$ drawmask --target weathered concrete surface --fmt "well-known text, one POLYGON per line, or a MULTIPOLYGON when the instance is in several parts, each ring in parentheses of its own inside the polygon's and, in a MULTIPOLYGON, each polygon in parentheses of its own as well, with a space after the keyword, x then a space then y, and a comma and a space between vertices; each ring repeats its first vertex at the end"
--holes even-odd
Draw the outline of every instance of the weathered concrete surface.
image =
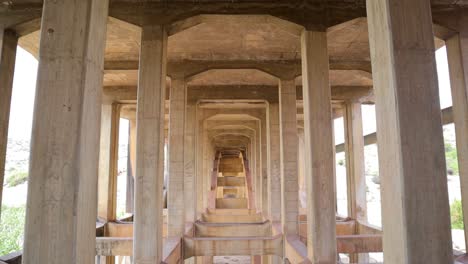
POLYGON ((297 124, 296 93, 294 80, 281 80, 279 87, 280 93, 279 113, 280 135, 280 161, 281 183, 281 216, 283 227, 283 231, 286 235, 297 234, 298 230, 297 221, 299 214, 299 187, 297 170, 298 170, 297 124))
POLYGON ((162 193, 164 180, 163 158, 164 152, 164 107, 165 92, 167 32, 165 28, 160 26, 149 26, 143 28, 141 52, 141 65, 138 92, 137 137, 137 165, 135 187, 135 222, 133 255, 135 264, 157 263, 161 262, 163 257, 162 253, 163 197, 162 193))
MULTIPOLYGON (((458 35, 447 40, 447 53, 449 68, 452 94, 453 108, 453 118, 455 125, 458 160, 462 198, 463 216, 465 226, 468 226, 468 142, 468 85, 468 35, 468 31, 464 30, 458 35)), ((465 230, 465 241, 468 241, 468 227, 465 230)))
POLYGON ((307 205, 308 232, 307 241, 307 254, 311 263, 332 263, 336 262, 335 222, 336 204, 334 173, 334 147, 332 116, 330 100, 331 96, 329 86, 329 79, 327 75, 328 68, 327 35, 323 32, 304 31, 302 35, 302 50, 304 101, 304 116, 305 152, 306 175, 307 205))
POLYGON ((16 53, 18 38, 15 32, 10 31, 6 31, 0 27, 0 94, 3 94, 0 98, 0 205, 2 200, 2 194, 4 178, 7 145, 8 141, 8 133, 10 110, 12 93, 14 72, 15 67, 16 53))
POLYGON ((369 28, 377 109, 377 124, 379 148, 379 168, 382 192, 382 206, 384 258, 385 263, 448 263, 453 262, 452 258, 449 209, 447 187, 446 170, 440 113, 437 77, 430 6, 427 0, 401 1, 397 6, 386 1, 368 1, 369 28))
POLYGON ((184 79, 173 79, 171 83, 170 104, 169 129, 169 140, 168 153, 169 159, 168 169, 169 173, 168 182, 168 218, 169 216, 168 226, 169 236, 182 236, 185 228, 185 201, 184 194, 184 155, 185 147, 184 142, 186 107, 186 84, 184 79))
POLYGON ((79 1, 45 2, 42 23, 40 56, 36 93, 29 173, 27 211, 23 263, 27 264, 34 263, 93 263, 95 254, 95 223, 97 215, 97 188, 102 82, 108 1, 85 0, 79 1))

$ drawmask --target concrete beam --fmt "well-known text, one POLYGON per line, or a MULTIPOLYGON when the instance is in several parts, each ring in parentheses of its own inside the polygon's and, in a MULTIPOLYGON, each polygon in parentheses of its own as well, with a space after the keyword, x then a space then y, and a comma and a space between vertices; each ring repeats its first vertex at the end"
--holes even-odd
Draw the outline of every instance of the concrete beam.
POLYGON ((200 238, 184 237, 184 258, 189 258, 193 256, 243 256, 248 255, 252 256, 257 255, 272 255, 283 256, 283 239, 282 235, 277 235, 272 237, 241 237, 219 238, 200 238))
MULTIPOLYGON (((446 125, 454 123, 453 118, 453 108, 451 107, 447 107, 449 108, 446 108, 441 111, 442 119, 442 125, 446 125)), ((364 136, 364 145, 366 146, 368 145, 377 144, 377 133, 372 133, 364 136)), ((336 153, 340 153, 345 151, 345 144, 344 143, 336 145, 336 153)))
MULTIPOLYGON (((279 103, 278 86, 273 86, 265 85, 261 86, 253 85, 222 85, 220 86, 188 86, 187 93, 187 99, 189 104, 194 104, 201 100, 264 100, 270 103, 279 103)), ((363 86, 333 86, 331 89, 331 99, 338 101, 354 101, 362 99, 366 99, 373 96, 373 87, 363 86)), ((134 102, 137 97, 137 90, 136 86, 106 86, 104 89, 104 98, 107 100, 121 102, 134 102)), ((298 101, 302 101, 303 97, 302 86, 296 86, 296 96, 298 101)), ((166 99, 170 99, 167 94, 166 99)))
MULTIPOLYGON (((168 76, 175 77, 182 77, 189 78, 204 72, 215 69, 256 69, 262 71, 278 78, 294 78, 301 75, 301 61, 299 60, 282 61, 254 60, 220 60, 216 61, 212 60, 187 60, 182 62, 176 61, 168 61, 168 76)), ((332 59, 330 62, 330 70, 357 70, 371 73, 371 65, 370 61, 361 61, 332 59)), ((109 60, 105 62, 105 71, 134 71, 139 69, 139 61, 135 60, 109 60)))

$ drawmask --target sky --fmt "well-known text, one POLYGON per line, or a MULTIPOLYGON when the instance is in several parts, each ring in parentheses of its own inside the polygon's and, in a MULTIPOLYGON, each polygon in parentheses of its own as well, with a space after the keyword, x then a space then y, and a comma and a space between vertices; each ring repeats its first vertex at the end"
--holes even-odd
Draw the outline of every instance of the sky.
MULTIPOLYGON (((38 62, 31 54, 19 47, 18 47, 13 88, 12 102, 11 109, 9 131, 9 138, 16 140, 29 140, 31 132, 34 105, 35 89, 38 62)), ((452 105, 447 59, 445 46, 436 52, 436 57, 439 83, 440 101, 442 109, 452 105)), ((375 107, 364 105, 362 109, 363 115, 363 128, 365 136, 376 131, 375 112, 375 107)), ((344 142, 343 127, 343 119, 337 119, 335 122, 335 139, 337 144, 344 142)), ((126 142, 126 133, 121 133, 120 138, 121 142, 126 142)), ((122 122, 121 131, 126 131, 128 123, 122 122)))

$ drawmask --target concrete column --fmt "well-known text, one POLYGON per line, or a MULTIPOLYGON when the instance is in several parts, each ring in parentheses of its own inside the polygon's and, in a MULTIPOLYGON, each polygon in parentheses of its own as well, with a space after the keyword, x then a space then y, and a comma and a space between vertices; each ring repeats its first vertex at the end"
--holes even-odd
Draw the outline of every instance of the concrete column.
POLYGON ((16 33, 8 30, 6 31, 0 28, 0 105, 0 206, 2 201, 2 193, 4 178, 7 145, 8 141, 8 132, 10 111, 12 92, 15 64, 17 44, 18 40, 16 33))
POLYGON ((134 195, 136 168, 136 144, 137 128, 137 124, 136 119, 129 119, 129 128, 128 147, 127 170, 127 176, 126 199, 126 212, 132 214, 133 214, 134 210, 134 195))
POLYGON ((168 236, 183 236, 185 227, 185 209, 184 205, 185 201, 184 196, 184 142, 185 119, 186 103, 186 87, 184 79, 173 79, 171 84, 170 95, 169 133, 169 144, 168 148, 169 164, 168 195, 168 236))
POLYGON ((195 157, 196 149, 195 139, 196 129, 196 104, 188 104, 186 110, 185 126, 184 141, 185 146, 184 153, 184 186, 185 208, 185 222, 195 222, 196 218, 196 188, 195 169, 196 155, 195 157))
POLYGON ((280 158, 280 137, 279 114, 279 105, 275 103, 269 105, 268 109, 269 131, 269 141, 268 146, 269 150, 267 151, 269 155, 269 172, 268 185, 269 183, 268 191, 268 195, 270 218, 272 221, 277 222, 281 221, 281 208, 277 205, 281 204, 281 181, 280 158))
POLYGON ((120 114, 121 105, 117 104, 103 104, 101 114, 101 128, 100 141, 98 187, 98 216, 100 220, 106 222, 116 220, 117 181, 118 161, 118 142, 119 136, 120 114))
POLYGON ((382 193, 382 206, 384 263, 453 263, 446 171, 437 78, 430 2, 425 0, 399 1, 390 0, 382 1, 368 0, 367 4, 369 33, 376 103, 378 140, 379 148, 379 165, 382 193))
POLYGON ((463 215, 465 229, 465 243, 468 243, 468 90, 467 92, 468 86, 468 68, 465 66, 468 65, 468 30, 465 29, 459 34, 446 41, 446 45, 449 68, 452 94, 454 120, 456 133, 456 140, 458 159, 460 180, 462 197, 463 215))
POLYGON ((305 150, 307 205, 307 244, 308 256, 312 263, 336 263, 337 256, 336 243, 335 197, 334 192, 335 185, 334 178, 334 153, 333 126, 331 104, 331 93, 329 81, 329 63, 326 32, 303 31, 301 39, 302 73, 303 85, 305 150))
POLYGON ((299 205, 301 209, 306 208, 306 193, 307 195, 306 186, 306 177, 305 173, 306 169, 306 164, 304 163, 305 155, 305 138, 304 131, 303 127, 298 127, 298 171, 299 193, 299 205))
POLYGON ((261 172, 262 177, 261 194, 262 200, 261 207, 260 207, 264 215, 269 215, 268 198, 268 167, 267 144, 268 144, 267 137, 267 129, 268 125, 267 118, 267 112, 266 114, 267 109, 263 109, 261 123, 261 154, 262 174, 261 172))
POLYGON ((263 203, 262 192, 263 169, 262 160, 262 142, 261 144, 262 136, 262 120, 258 120, 257 123, 257 129, 255 134, 255 138, 253 139, 255 146, 256 151, 255 152, 255 167, 252 167, 251 170, 255 170, 255 183, 254 188, 255 192, 256 208, 258 211, 262 211, 262 201, 263 203))
POLYGON ((299 212, 298 189, 298 177, 297 172, 298 166, 297 153, 297 128, 296 89, 294 80, 281 80, 279 87, 279 112, 280 140, 280 160, 281 182, 281 216, 284 235, 294 235, 298 233, 298 218, 299 212))
POLYGON ((152 26, 143 26, 142 31, 142 40, 140 56, 140 63, 137 108, 137 141, 135 193, 135 208, 133 254, 135 264, 160 263, 162 259, 163 235, 163 208, 164 158, 164 128, 166 72, 167 48, 167 32, 163 26, 156 25, 152 26))
POLYGON ((203 131, 204 126, 203 124, 204 114, 205 110, 200 108, 200 110, 196 104, 197 111, 196 109, 196 117, 197 115, 196 124, 196 129, 195 127, 196 135, 195 141, 196 146, 195 150, 196 164, 196 173, 195 178, 197 194, 196 197, 196 204, 197 218, 200 218, 202 213, 205 211, 205 207, 203 205, 203 200, 205 196, 203 193, 204 191, 203 186, 204 188, 203 161, 204 161, 203 154, 204 145, 203 147, 204 140, 203 131))
POLYGON ((81 1, 45 1, 42 17, 39 63, 31 147, 23 264, 39 263, 58 264, 67 263, 95 263, 95 225, 97 214, 97 194, 102 84, 102 78, 108 6, 108 0, 83 0, 81 1))
POLYGON ((367 210, 366 189, 364 155, 364 142, 362 118, 361 105, 359 102, 351 102, 346 104, 345 117, 345 149, 347 169, 348 195, 348 208, 349 216, 361 222, 367 222, 367 210))
MULTIPOLYGON (((364 140, 362 118, 361 104, 358 102, 347 102, 345 108, 345 148, 347 175, 348 205, 348 215, 352 218, 357 220, 363 223, 367 223, 367 210, 366 187, 364 152, 364 140)), ((351 263, 363 263, 368 262, 368 254, 350 254, 351 263)))

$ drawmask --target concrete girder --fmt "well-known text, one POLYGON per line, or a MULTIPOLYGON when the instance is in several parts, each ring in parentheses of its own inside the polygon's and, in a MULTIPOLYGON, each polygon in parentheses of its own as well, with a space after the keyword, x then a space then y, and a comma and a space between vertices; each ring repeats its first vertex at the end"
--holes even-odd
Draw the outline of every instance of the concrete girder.
MULTIPOLYGON (((220 85, 218 86, 188 86, 187 95, 188 103, 195 103, 204 100, 223 100, 227 99, 232 100, 264 100, 270 103, 278 103, 278 86, 262 85, 220 85)), ((331 88, 332 100, 338 101, 359 100, 364 99, 362 100, 373 102, 373 87, 369 86, 333 86, 331 88)), ((104 98, 115 101, 124 102, 135 101, 137 96, 136 90, 137 92, 136 86, 106 86, 104 89, 104 98)), ((297 100, 302 101, 302 86, 296 86, 297 100)))
MULTIPOLYGON (((168 61, 168 75, 172 77, 175 76, 181 76, 189 78, 206 71, 217 69, 254 69, 259 70, 278 78, 287 79, 300 76, 301 74, 301 60, 288 60, 284 61, 270 60, 186 60, 184 61, 168 61)), ((371 61, 346 60, 335 58, 330 60, 330 70, 358 70, 371 73, 371 61)), ((138 70, 139 64, 138 60, 107 60, 105 63, 105 68, 106 72, 115 71, 125 71, 138 70)))

